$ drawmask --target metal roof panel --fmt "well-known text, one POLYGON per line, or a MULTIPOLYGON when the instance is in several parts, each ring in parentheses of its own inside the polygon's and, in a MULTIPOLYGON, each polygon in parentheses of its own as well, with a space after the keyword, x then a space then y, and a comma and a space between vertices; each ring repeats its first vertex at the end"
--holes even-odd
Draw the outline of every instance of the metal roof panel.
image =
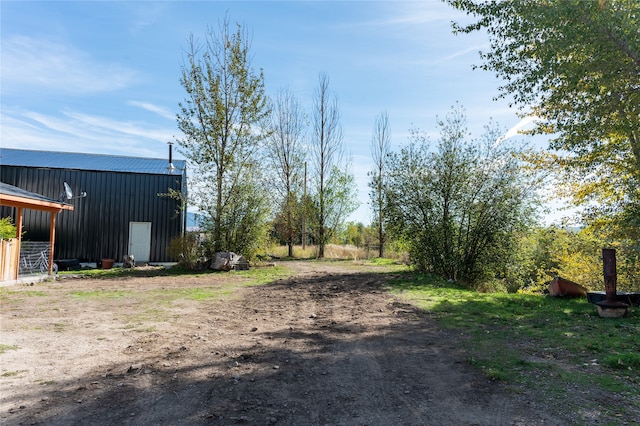
POLYGON ((60 211, 61 209, 73 210, 73 206, 62 201, 43 196, 43 195, 31 192, 15 186, 0 182, 0 205, 15 206, 33 208, 39 210, 45 210, 49 211, 56 210, 60 211))
MULTIPOLYGON (((50 151, 37 151, 16 149, 0 148, 0 166, 15 166, 64 169, 121 172, 151 174, 168 174, 168 159, 145 158, 98 154, 74 153, 50 151)), ((173 174, 183 174, 186 167, 186 161, 173 159, 175 169, 173 174)))

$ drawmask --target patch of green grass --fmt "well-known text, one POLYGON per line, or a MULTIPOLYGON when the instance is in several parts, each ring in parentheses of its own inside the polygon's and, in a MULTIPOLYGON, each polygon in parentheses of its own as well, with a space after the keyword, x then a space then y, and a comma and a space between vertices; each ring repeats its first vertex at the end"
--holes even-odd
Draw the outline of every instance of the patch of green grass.
POLYGON ((8 300, 16 301, 16 297, 20 298, 23 297, 41 297, 48 296, 48 292, 37 290, 27 290, 23 291, 9 290, 5 288, 0 288, 0 301, 3 303, 10 301, 8 300))
POLYGON ((126 316, 124 320, 128 323, 127 328, 137 331, 154 331, 147 328, 139 329, 135 328, 144 323, 167 321, 170 314, 169 307, 180 300, 189 300, 201 302, 224 300, 234 296, 239 287, 259 285, 274 281, 291 273, 288 268, 279 267, 253 268, 248 271, 217 272, 217 274, 227 274, 231 278, 243 278, 239 280, 214 286, 159 289, 148 290, 144 293, 144 297, 134 292, 129 292, 125 297, 138 299, 142 304, 134 314, 126 316))
POLYGON ((363 260, 363 264, 375 266, 395 266, 400 265, 405 266, 400 262, 396 259, 384 258, 373 258, 371 259, 363 260))
POLYGON ((233 293, 233 289, 217 288, 194 288, 187 292, 184 292, 184 298, 191 300, 200 301, 205 301, 215 299, 223 298, 228 296, 233 293))
POLYGON ((278 266, 256 268, 252 268, 247 271, 230 271, 229 274, 247 279, 250 281, 245 285, 259 285, 269 283, 288 276, 291 275, 291 270, 285 266, 277 265, 278 266))
POLYGON ((208 301, 227 297, 234 293, 237 288, 232 286, 226 287, 217 286, 219 287, 210 286, 208 287, 196 287, 182 288, 160 289, 150 291, 149 294, 153 296, 156 300, 160 300, 168 305, 177 300, 182 299, 200 301, 208 301))
POLYGON ((534 382, 536 386, 543 386, 549 394, 559 393, 569 383, 589 387, 596 387, 609 392, 628 392, 640 398, 640 329, 640 308, 631 308, 626 318, 600 318, 594 305, 583 299, 567 299, 536 295, 497 293, 479 293, 440 279, 432 275, 408 272, 395 274, 389 285, 392 291, 429 313, 443 327, 458 331, 462 337, 461 342, 471 355, 471 363, 484 371, 488 377, 516 384, 529 384, 534 382), (592 374, 591 362, 601 366, 599 374, 592 374))
POLYGON ((149 326, 149 327, 133 329, 132 331, 142 333, 148 333, 155 332, 157 331, 157 327, 153 326, 149 326))
POLYGON ((512 381, 517 371, 527 367, 529 363, 526 361, 521 359, 514 354, 509 354, 508 356, 502 357, 499 359, 477 359, 473 357, 470 359, 470 363, 483 371, 488 378, 492 380, 512 381), (507 364, 508 368, 504 368, 507 364))
POLYGON ((48 293, 44 291, 33 290, 29 290, 27 291, 23 291, 19 293, 28 297, 41 297, 46 296, 49 294, 48 293))
POLYGON ((160 266, 156 267, 138 268, 123 268, 117 267, 110 269, 88 269, 80 271, 69 271, 68 274, 81 275, 89 278, 100 279, 117 279, 131 277, 181 276, 183 275, 200 276, 206 275, 229 274, 230 277, 238 276, 245 277, 251 280, 251 284, 261 284, 266 283, 284 276, 288 276, 291 272, 289 268, 278 265, 274 267, 253 267, 248 271, 238 271, 220 272, 209 269, 201 271, 193 271, 177 267, 167 268, 160 266))
MULTIPOLYGON (((128 268, 116 267, 109 269, 85 269, 78 271, 61 271, 59 275, 77 275, 97 279, 108 279, 128 277, 145 277, 166 276, 195 275, 194 271, 187 270, 176 266, 171 268, 166 268, 163 266, 152 266, 154 267, 134 268, 128 268)), ((214 272, 209 270, 207 271, 201 271, 202 274, 211 273, 214 272)))
POLYGON ((61 332, 65 331, 68 327, 68 324, 62 323, 53 323, 52 325, 55 332, 61 332))
POLYGON ((585 378, 585 386, 592 386, 592 383, 604 390, 613 393, 619 393, 631 391, 637 392, 637 386, 620 379, 620 378, 610 375, 597 375, 585 373, 581 373, 585 378))
POLYGON ((28 371, 26 370, 19 370, 15 371, 7 371, 2 373, 1 376, 4 377, 12 377, 16 376, 21 373, 28 371))
POLYGON ((267 283, 291 274, 290 269, 281 266, 265 268, 253 268, 248 271, 210 272, 212 274, 224 274, 230 278, 229 282, 214 286, 198 287, 141 289, 140 291, 132 290, 103 290, 75 291, 70 293, 72 297, 82 300, 119 299, 136 300, 136 310, 122 319, 127 323, 125 328, 137 331, 155 331, 154 325, 139 327, 144 324, 167 321, 170 314, 169 308, 176 302, 180 300, 207 301, 215 301, 231 297, 240 287, 267 283))
POLYGON ((606 356, 602 358, 602 363, 607 366, 614 369, 631 370, 636 370, 640 371, 640 353, 620 352, 614 349, 614 353, 606 356))
POLYGON ((78 299, 84 300, 95 299, 120 299, 128 297, 132 292, 128 291, 120 290, 93 290, 89 291, 74 291, 70 293, 71 297, 78 299))
POLYGON ((10 350, 15 350, 19 349, 19 346, 15 345, 11 345, 3 344, 0 343, 0 354, 2 354, 10 350))
POLYGON ((141 310, 137 309, 130 314, 124 317, 125 321, 129 323, 134 323, 141 324, 145 322, 160 322, 168 320, 168 313, 166 310, 158 308, 157 306, 153 306, 147 309, 141 310))

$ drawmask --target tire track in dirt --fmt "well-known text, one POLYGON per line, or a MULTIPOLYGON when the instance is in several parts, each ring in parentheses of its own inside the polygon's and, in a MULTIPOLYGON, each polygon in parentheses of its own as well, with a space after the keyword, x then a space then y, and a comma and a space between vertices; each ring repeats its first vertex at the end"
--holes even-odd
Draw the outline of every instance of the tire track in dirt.
MULTIPOLYGON (((271 286, 257 288, 246 295, 245 304, 256 300, 285 302, 287 307, 285 316, 288 329, 279 329, 290 337, 285 341, 297 355, 296 372, 285 387, 290 390, 284 395, 274 395, 294 402, 295 411, 278 422, 285 424, 469 424, 504 425, 519 424, 555 424, 552 419, 529 409, 525 403, 516 400, 497 384, 490 381, 466 364, 466 356, 455 343, 455 337, 438 330, 425 315, 412 307, 400 303, 383 291, 383 281, 378 274, 309 274, 271 286), (305 394, 305 398, 296 399, 296 392, 305 394)), ((270 303, 261 303, 261 310, 272 310, 270 303)), ((275 390, 279 383, 270 383, 275 390)))

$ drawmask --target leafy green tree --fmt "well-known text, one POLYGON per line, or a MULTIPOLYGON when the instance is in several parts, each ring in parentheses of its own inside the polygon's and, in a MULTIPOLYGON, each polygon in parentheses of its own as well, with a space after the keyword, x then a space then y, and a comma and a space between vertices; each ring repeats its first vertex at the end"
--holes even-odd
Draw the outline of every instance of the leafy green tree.
POLYGON ((370 181, 369 183, 371 204, 374 215, 374 223, 377 229, 377 234, 379 245, 379 258, 384 256, 385 233, 384 222, 384 191, 387 157, 390 151, 390 133, 388 115, 386 112, 380 114, 376 119, 370 148, 374 164, 374 170, 369 173, 370 181))
POLYGON ((279 197, 280 209, 282 213, 280 220, 278 221, 280 234, 284 236, 288 249, 288 256, 293 257, 293 245, 297 239, 302 211, 299 201, 302 196, 303 188, 305 152, 303 146, 306 124, 302 107, 290 91, 282 90, 277 93, 271 109, 271 114, 269 122, 270 132, 267 147, 268 157, 273 171, 273 178, 272 183, 279 197))
POLYGON ((324 246, 329 243, 337 237, 339 232, 345 228, 345 219, 358 207, 357 196, 357 191, 354 177, 348 170, 348 165, 344 165, 345 169, 341 169, 334 165, 325 183, 323 193, 324 205, 321 204, 321 198, 318 193, 312 199, 313 205, 310 210, 315 216, 310 223, 314 232, 315 240, 318 247, 318 258, 324 258, 324 246), (324 221, 321 226, 320 218, 324 221))
POLYGON ((636 170, 640 170, 640 47, 640 2, 633 0, 546 0, 500 1, 446 0, 449 4, 478 18, 477 22, 466 26, 454 25, 455 31, 466 33, 485 28, 490 38, 490 50, 480 54, 485 63, 480 68, 495 72, 507 81, 500 89, 502 97, 513 97, 514 102, 522 107, 532 107, 532 112, 543 120, 537 131, 559 133, 552 147, 579 153, 586 150, 595 155, 602 141, 626 145, 626 151, 633 155, 636 170))
POLYGON ((494 72, 506 82, 500 89, 500 97, 512 98, 525 114, 532 114, 540 119, 533 133, 554 134, 549 147, 557 153, 545 162, 560 180, 563 195, 571 197, 576 205, 587 206, 584 217, 585 221, 603 230, 616 228, 610 237, 627 239, 638 248, 640 221, 640 76, 640 2, 633 0, 541 0, 505 1, 444 0, 478 20, 467 26, 454 24, 454 32, 465 33, 483 29, 489 33, 490 49, 482 54, 482 69, 494 72))
POLYGON ((348 222, 342 239, 342 243, 347 244, 353 245, 358 248, 362 247, 364 240, 364 236, 365 228, 363 224, 359 222, 348 222))
POLYGON ((178 126, 185 136, 177 140, 191 168, 191 200, 206 217, 213 239, 213 251, 234 250, 242 252, 247 246, 246 238, 261 233, 265 223, 260 221, 263 215, 265 198, 258 195, 260 190, 256 177, 259 173, 258 153, 264 138, 261 126, 268 114, 262 70, 256 74, 251 65, 248 37, 245 30, 238 24, 235 33, 230 30, 228 20, 224 20, 217 32, 209 30, 202 45, 191 36, 182 71, 181 83, 187 94, 180 107, 177 117, 178 126))
MULTIPOLYGON (((539 292, 546 288, 549 281, 555 276, 560 274, 560 260, 557 255, 560 236, 567 232, 564 228, 552 227, 538 227, 532 228, 520 234, 519 243, 516 247, 514 261, 507 266, 505 273, 511 282, 510 287, 520 290, 539 292)), ((573 277, 564 276, 575 281, 573 277)))
POLYGON ((291 213, 290 217, 286 204, 280 205, 279 209, 275 211, 275 215, 272 219, 271 230, 273 238, 281 245, 289 246, 289 241, 293 244, 301 243, 302 216, 303 208, 302 197, 298 198, 294 196, 289 199, 289 206, 291 213))
POLYGON ((357 192, 353 175, 349 173, 348 162, 344 161, 343 135, 340 123, 340 115, 336 97, 331 95, 329 88, 329 77, 325 74, 320 74, 318 87, 315 92, 312 118, 313 122, 313 136, 310 142, 311 147, 310 154, 315 172, 315 178, 314 211, 318 213, 311 223, 316 226, 314 230, 318 247, 318 258, 324 258, 325 247, 347 216, 357 208, 356 196, 357 192))
POLYGON ((259 174, 260 168, 249 168, 239 184, 235 189, 234 202, 228 203, 228 207, 224 212, 221 223, 224 231, 222 238, 223 244, 228 250, 243 254, 246 258, 251 258, 262 248, 267 247, 269 232, 269 225, 268 221, 271 215, 271 199, 265 182, 259 174))
POLYGON ((399 152, 389 156, 385 214, 392 225, 389 229, 397 239, 406 241, 412 262, 421 270, 432 271, 449 279, 459 280, 473 286, 487 279, 498 276, 509 261, 517 232, 525 228, 532 219, 536 184, 536 179, 526 174, 514 152, 502 145, 496 146, 495 142, 500 133, 496 127, 487 127, 482 143, 467 140, 466 118, 461 108, 455 108, 439 124, 441 135, 437 143, 432 143, 425 134, 417 130, 412 131, 410 144, 399 152))

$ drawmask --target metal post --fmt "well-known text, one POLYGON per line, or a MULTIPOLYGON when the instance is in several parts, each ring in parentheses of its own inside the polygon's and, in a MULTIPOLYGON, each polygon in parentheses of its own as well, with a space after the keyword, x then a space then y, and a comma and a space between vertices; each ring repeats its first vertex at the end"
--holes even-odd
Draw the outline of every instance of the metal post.
POLYGON ((617 289, 616 255, 615 249, 610 249, 602 248, 603 267, 603 271, 605 287, 606 297, 607 302, 611 303, 616 301, 617 289))
POLYGON ((602 249, 603 267, 603 271, 605 286, 606 299, 596 303, 596 305, 598 312, 601 317, 619 317, 626 316, 628 311, 628 304, 617 301, 617 283, 616 260, 615 249, 602 249))

